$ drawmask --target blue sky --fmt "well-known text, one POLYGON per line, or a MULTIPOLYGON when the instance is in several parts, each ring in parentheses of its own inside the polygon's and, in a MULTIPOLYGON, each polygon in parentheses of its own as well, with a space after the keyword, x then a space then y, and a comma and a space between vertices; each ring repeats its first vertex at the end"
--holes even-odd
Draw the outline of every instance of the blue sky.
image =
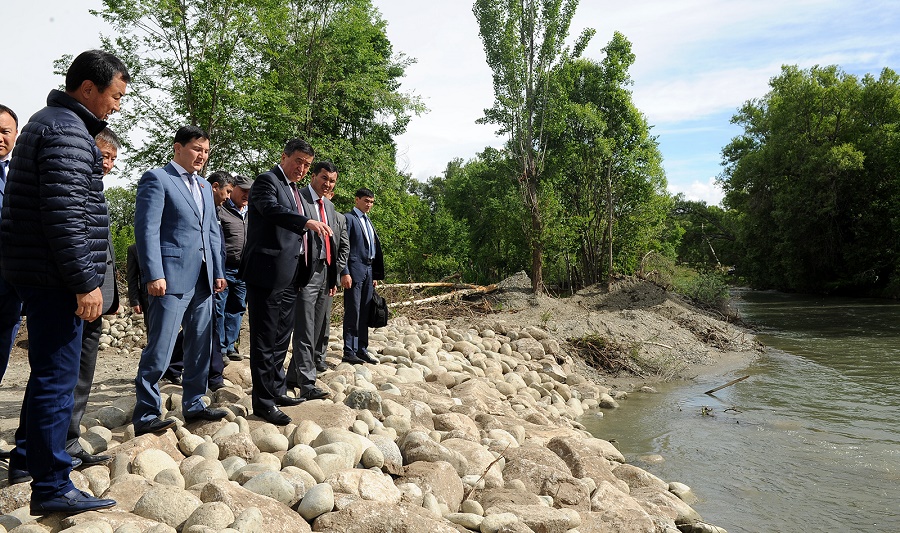
MULTIPOLYGON (((777 75, 783 63, 803 66, 838 64, 852 74, 879 73, 883 67, 900 68, 900 2, 884 0, 637 0, 626 2, 606 0, 582 0, 573 22, 572 36, 589 26, 598 31, 585 55, 598 61, 614 31, 621 31, 631 42, 637 59, 631 70, 635 105, 646 115, 660 144, 670 190, 716 204, 722 195, 712 181, 721 172, 720 151, 740 130, 728 122, 742 102, 765 95, 769 78, 777 75)), ((372 0, 388 22, 388 33, 396 51, 418 59, 408 70, 401 89, 420 95, 431 111, 412 120, 407 133, 398 138, 398 168, 422 180, 441 173, 452 158, 469 159, 486 146, 500 146, 504 141, 494 135, 495 127, 474 123, 493 102, 491 73, 486 64, 470 0, 427 2, 407 0, 372 0)), ((4 9, 5 53, 0 101, 16 109, 24 120, 43 105, 48 91, 62 81, 52 75, 52 59, 99 45, 98 33, 109 30, 87 10, 101 8, 101 0, 43 0, 36 2, 19 2, 4 9)))

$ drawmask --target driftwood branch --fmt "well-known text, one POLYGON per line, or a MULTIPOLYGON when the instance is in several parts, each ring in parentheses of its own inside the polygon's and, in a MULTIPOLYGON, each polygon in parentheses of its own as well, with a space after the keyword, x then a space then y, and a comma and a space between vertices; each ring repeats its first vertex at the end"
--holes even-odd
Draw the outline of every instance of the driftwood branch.
POLYGON ((509 442, 506 447, 498 456, 498 457, 487 466, 484 471, 479 478, 475 483, 470 489, 463 499, 463 501, 468 500, 482 479, 484 479, 486 475, 489 471, 501 458, 505 458, 505 454, 508 449, 510 445, 509 442))
POLYGON ((709 395, 715 392, 735 384, 749 378, 751 376, 749 375, 732 380, 725 384, 705 392, 703 393, 709 395))
MULTIPOLYGON (((468 286, 469 288, 465 288, 448 293, 416 300, 408 300, 399 302, 395 302, 388 304, 390 308, 402 307, 455 299, 472 294, 483 293, 489 293, 497 290, 497 284, 485 286, 468 286)), ((413 284, 383 285, 382 287, 418 285, 433 286, 451 286, 459 284, 442 284, 438 283, 424 284, 413 284)))
POLYGON ((443 282, 415 282, 413 283, 379 284, 378 288, 405 288, 414 289, 440 287, 458 289, 476 289, 482 286, 461 283, 443 282))

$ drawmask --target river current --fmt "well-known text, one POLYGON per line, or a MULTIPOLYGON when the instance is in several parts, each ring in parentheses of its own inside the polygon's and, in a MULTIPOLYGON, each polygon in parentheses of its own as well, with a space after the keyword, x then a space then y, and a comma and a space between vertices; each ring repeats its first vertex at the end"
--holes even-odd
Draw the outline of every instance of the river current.
POLYGON ((587 413, 582 422, 598 437, 614 441, 627 459, 665 480, 686 483, 701 500, 693 506, 707 522, 728 529, 729 533, 846 531, 900 532, 900 303, 882 300, 807 296, 765 292, 735 291, 735 304, 744 318, 758 328, 758 339, 770 348, 748 367, 724 376, 707 377, 657 386, 658 394, 633 393, 617 410, 605 411, 602 419, 587 413), (750 378, 709 396, 703 392, 745 374, 750 378), (642 456, 661 454, 663 463, 642 463, 642 456))

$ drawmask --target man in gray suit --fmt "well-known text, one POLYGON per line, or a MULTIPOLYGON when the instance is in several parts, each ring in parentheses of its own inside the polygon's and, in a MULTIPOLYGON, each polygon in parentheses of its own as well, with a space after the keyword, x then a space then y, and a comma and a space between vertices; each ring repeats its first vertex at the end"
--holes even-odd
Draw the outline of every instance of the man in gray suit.
MULTIPOLYGON (((327 370, 326 356, 331 327, 331 318, 333 306, 333 298, 337 291, 337 287, 330 290, 325 300, 324 312, 322 312, 321 333, 315 348, 317 372, 321 373, 327 370)), ((337 268, 340 273, 345 267, 349 253, 349 242, 345 215, 337 211, 333 229, 336 239, 339 235, 337 256, 338 260, 337 268)), ((341 287, 350 288, 351 284, 351 279, 349 275, 342 275, 340 281, 341 287)), ((328 200, 333 200, 334 194, 334 184, 323 194, 328 200)))
POLYGON ((316 350, 322 336, 322 323, 326 307, 326 299, 336 291, 338 265, 346 264, 347 247, 339 249, 340 235, 338 231, 336 210, 330 200, 325 197, 326 192, 333 189, 337 178, 337 170, 333 163, 323 160, 313 166, 309 185, 298 192, 307 210, 315 220, 328 225, 333 231, 325 240, 318 236, 310 241, 310 252, 307 263, 301 266, 301 286, 297 296, 293 337, 292 358, 287 373, 288 386, 300 387, 300 396, 307 400, 324 398, 329 395, 317 386, 316 350), (343 254, 343 258, 337 256, 339 251, 343 254))
POLYGON ((139 262, 149 297, 145 318, 147 324, 148 342, 142 353, 136 378, 136 404, 133 417, 136 435, 161 432, 175 425, 174 419, 162 420, 158 382, 169 363, 180 326, 184 329, 184 360, 182 410, 186 422, 222 419, 226 414, 225 410, 208 408, 201 399, 206 392, 212 345, 213 293, 223 290, 226 285, 220 239, 211 187, 196 174, 203 169, 209 154, 209 135, 196 126, 184 126, 176 132, 174 140, 174 158, 167 166, 145 172, 138 184, 135 215, 136 241, 139 262))

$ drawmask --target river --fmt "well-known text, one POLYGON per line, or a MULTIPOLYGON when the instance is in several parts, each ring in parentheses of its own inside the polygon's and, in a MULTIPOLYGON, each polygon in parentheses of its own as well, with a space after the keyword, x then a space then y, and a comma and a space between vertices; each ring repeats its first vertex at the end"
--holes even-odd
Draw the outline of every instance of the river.
POLYGON ((736 291, 733 295, 743 318, 759 327, 758 339, 771 348, 748 367, 726 375, 658 385, 658 394, 633 393, 617 410, 605 411, 603 419, 587 414, 582 421, 595 436, 614 441, 627 459, 665 480, 687 483, 701 500, 693 506, 707 522, 727 529, 730 533, 847 531, 900 532, 900 303, 882 300, 790 295, 771 292, 736 291), (751 378, 708 396, 705 391, 745 374, 751 378), (659 454, 666 460, 661 463, 641 463, 641 456, 659 454))

